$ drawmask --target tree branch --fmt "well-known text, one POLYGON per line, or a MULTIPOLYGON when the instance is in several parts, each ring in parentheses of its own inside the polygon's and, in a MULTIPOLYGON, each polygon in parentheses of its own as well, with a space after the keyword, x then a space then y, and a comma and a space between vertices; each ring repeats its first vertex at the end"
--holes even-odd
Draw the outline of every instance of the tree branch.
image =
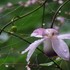
POLYGON ((45 10, 45 3, 43 6, 43 10, 42 21, 41 27, 42 27, 43 29, 44 25, 43 26, 44 22, 45 10))

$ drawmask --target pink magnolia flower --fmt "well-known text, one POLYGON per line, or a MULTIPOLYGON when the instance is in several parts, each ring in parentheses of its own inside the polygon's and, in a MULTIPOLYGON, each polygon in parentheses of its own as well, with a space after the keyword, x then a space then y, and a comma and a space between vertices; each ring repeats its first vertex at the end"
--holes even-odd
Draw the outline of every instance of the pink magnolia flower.
POLYGON ((52 28, 47 29, 41 28, 34 30, 32 34, 31 33, 31 37, 37 37, 42 39, 40 39, 35 41, 31 44, 28 46, 28 48, 23 51, 22 52, 23 55, 24 53, 28 52, 26 61, 29 62, 30 59, 33 53, 38 46, 42 43, 44 44, 44 51, 48 56, 52 56, 51 55, 53 56, 54 53, 56 56, 56 54, 60 57, 65 60, 69 60, 69 50, 67 44, 62 40, 65 39, 70 39, 70 34, 58 34, 58 31, 52 28))

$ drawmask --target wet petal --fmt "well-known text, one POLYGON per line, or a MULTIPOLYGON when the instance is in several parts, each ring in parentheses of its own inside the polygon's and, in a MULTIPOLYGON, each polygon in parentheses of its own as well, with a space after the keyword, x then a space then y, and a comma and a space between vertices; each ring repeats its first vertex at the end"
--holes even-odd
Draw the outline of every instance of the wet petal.
POLYGON ((35 50, 38 46, 38 45, 44 41, 44 39, 39 39, 41 40, 38 40, 29 45, 29 47, 23 51, 22 52, 21 54, 23 54, 27 52, 28 51, 27 57, 26 61, 29 62, 29 60, 35 50))
POLYGON ((38 40, 32 43, 29 47, 30 47, 29 51, 27 55, 27 60, 26 58, 27 62, 28 62, 33 53, 38 46, 39 45, 45 40, 43 39, 39 39, 41 40, 38 40))
POLYGON ((62 40, 55 38, 53 39, 52 40, 52 47, 59 57, 63 58, 65 60, 69 60, 69 50, 67 44, 62 40))
POLYGON ((43 37, 43 36, 45 29, 43 28, 39 28, 35 30, 34 30, 32 34, 31 35, 31 36, 36 37, 43 37))
POLYGON ((70 34, 61 34, 63 35, 58 35, 58 38, 63 39, 70 39, 70 34))
POLYGON ((52 46, 51 40, 48 38, 48 39, 44 41, 44 51, 47 56, 51 57, 56 55, 56 54, 53 49, 52 46))

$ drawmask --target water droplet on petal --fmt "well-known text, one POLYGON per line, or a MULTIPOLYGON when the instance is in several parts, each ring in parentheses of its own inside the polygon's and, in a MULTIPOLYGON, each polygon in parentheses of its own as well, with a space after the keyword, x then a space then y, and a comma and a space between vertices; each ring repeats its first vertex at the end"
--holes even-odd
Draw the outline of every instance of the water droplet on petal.
POLYGON ((67 52, 67 50, 64 50, 64 52, 67 52))

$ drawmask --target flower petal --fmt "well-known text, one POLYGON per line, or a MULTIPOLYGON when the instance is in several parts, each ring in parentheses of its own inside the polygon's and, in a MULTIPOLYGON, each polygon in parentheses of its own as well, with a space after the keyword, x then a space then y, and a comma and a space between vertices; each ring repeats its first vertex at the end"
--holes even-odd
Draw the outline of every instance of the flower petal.
POLYGON ((39 38, 43 37, 43 34, 45 30, 44 28, 39 28, 35 30, 34 30, 32 34, 31 35, 31 36, 36 37, 41 37, 39 38))
POLYGON ((70 39, 70 34, 61 34, 63 35, 58 35, 58 38, 63 39, 70 39))
POLYGON ((44 39, 39 39, 41 40, 38 40, 29 45, 29 47, 20 53, 22 53, 23 54, 27 52, 28 51, 27 57, 26 61, 29 62, 29 60, 35 50, 38 46, 38 45, 44 41, 44 39))
POLYGON ((38 40, 32 43, 29 47, 30 47, 29 52, 28 52, 26 61, 28 62, 33 53, 38 46, 39 45, 45 40, 43 39, 39 39, 41 40, 38 40))
POLYGON ((47 28, 49 29, 45 29, 45 34, 52 35, 54 33, 56 36, 58 33, 58 31, 56 29, 52 28, 47 28))
POLYGON ((62 40, 57 38, 53 38, 52 41, 52 47, 59 57, 63 58, 65 60, 69 60, 69 50, 67 44, 62 40))
POLYGON ((26 53, 28 51, 30 51, 28 50, 32 47, 29 47, 27 48, 23 51, 20 53, 22 54, 26 53))
POLYGON ((48 39, 44 41, 44 51, 47 56, 51 57, 56 55, 56 54, 53 49, 52 46, 51 40, 48 38, 48 39))

